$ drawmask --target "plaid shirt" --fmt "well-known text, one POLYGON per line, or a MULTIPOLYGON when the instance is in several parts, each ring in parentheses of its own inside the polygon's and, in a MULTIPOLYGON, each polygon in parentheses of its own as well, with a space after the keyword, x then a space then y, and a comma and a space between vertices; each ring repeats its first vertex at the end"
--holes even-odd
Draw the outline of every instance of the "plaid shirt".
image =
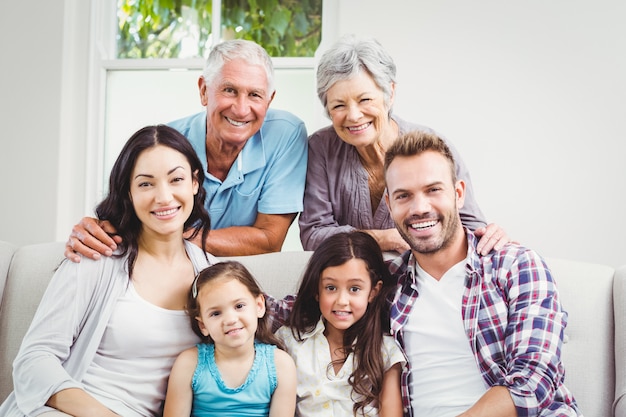
MULTIPOLYGON (((476 248, 477 240, 472 233, 466 230, 468 245, 465 288, 462 300, 462 316, 466 333, 483 378, 489 386, 506 386, 509 390, 519 416, 573 416, 582 415, 570 391, 563 385, 564 371, 560 357, 564 329, 567 322, 567 313, 561 309, 557 290, 549 269, 537 253, 517 245, 509 244, 499 251, 493 251, 486 256, 477 255, 476 248)), ((400 346, 404 347, 403 332, 413 305, 418 295, 415 276, 415 257, 409 251, 389 262, 389 270, 397 280, 397 289, 390 304, 391 330, 400 346)), ((402 373, 402 392, 405 417, 412 417, 410 393, 410 366, 408 362, 402 373)))

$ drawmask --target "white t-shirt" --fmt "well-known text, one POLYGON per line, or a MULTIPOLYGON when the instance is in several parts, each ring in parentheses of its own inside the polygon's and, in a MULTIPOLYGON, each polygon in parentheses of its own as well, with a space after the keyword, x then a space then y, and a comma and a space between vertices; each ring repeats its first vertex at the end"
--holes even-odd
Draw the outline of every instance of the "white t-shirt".
POLYGON ((462 297, 465 287, 465 260, 453 267, 438 281, 416 265, 416 280, 419 295, 411 311, 404 333, 405 350, 411 367, 411 383, 410 387, 413 411, 416 417, 426 416, 453 417, 465 411, 481 397, 488 388, 482 377, 465 332, 461 312, 462 297))
POLYGON ((96 354, 83 379, 84 389, 110 409, 124 417, 136 417, 161 415, 169 375, 175 359, 184 350, 193 346, 201 340, 191 329, 189 318, 183 310, 169 310, 156 306, 140 297, 130 282, 126 293, 117 302, 96 354))

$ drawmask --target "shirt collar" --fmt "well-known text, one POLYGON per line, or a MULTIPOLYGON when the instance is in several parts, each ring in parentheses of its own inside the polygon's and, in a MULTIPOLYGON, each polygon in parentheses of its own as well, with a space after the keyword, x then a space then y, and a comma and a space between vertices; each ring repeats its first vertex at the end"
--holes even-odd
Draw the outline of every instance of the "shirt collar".
POLYGON ((318 335, 322 335, 322 337, 325 330, 325 325, 324 320, 322 316, 320 316, 320 318, 314 329, 310 332, 304 333, 306 334, 301 335, 302 340, 306 340, 307 339, 316 337, 318 335))
MULTIPOLYGON (((398 274, 398 284, 403 287, 407 284, 414 286, 416 285, 415 270, 416 264, 416 260, 410 249, 401 255, 393 259, 390 263, 390 271, 394 274, 398 274)), ((464 227, 465 234, 468 244, 468 250, 466 258, 466 270, 468 277, 481 270, 481 257, 476 250, 478 239, 471 230, 464 227)))

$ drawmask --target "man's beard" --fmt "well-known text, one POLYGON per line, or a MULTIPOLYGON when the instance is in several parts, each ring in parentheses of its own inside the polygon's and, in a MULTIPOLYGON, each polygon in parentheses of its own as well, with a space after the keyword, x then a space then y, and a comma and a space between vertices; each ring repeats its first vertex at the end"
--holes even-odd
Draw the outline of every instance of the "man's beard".
MULTIPOLYGON (((448 247, 451 243, 458 230, 460 222, 460 218, 455 206, 454 212, 446 216, 438 216, 439 223, 442 227, 441 232, 435 236, 431 236, 426 239, 422 239, 411 234, 407 229, 411 228, 410 223, 414 222, 420 218, 413 215, 409 221, 405 221, 401 227, 395 226, 402 237, 409 245, 412 251, 423 254, 431 254, 448 247)), ((424 218, 432 218, 431 215, 424 216, 424 218)))

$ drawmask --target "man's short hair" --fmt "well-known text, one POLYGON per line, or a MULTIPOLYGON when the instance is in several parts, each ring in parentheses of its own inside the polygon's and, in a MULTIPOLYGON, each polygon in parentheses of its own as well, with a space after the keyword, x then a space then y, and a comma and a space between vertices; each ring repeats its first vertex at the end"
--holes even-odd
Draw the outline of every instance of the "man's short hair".
POLYGON ((385 176, 390 165, 395 158, 399 156, 409 157, 416 156, 428 151, 436 152, 442 155, 449 161, 451 170, 451 177, 454 184, 457 180, 456 175, 456 165, 454 157, 450 149, 443 139, 433 133, 419 130, 411 131, 399 136, 386 151, 384 161, 384 170, 385 176))

